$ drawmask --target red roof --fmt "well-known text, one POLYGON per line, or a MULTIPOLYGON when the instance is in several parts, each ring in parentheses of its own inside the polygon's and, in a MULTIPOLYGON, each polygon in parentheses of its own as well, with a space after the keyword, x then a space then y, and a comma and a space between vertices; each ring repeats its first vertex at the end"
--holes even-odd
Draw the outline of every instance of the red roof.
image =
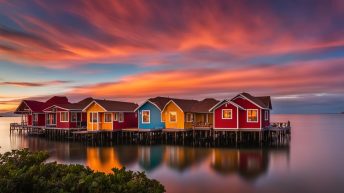
POLYGON ((260 107, 266 109, 272 109, 272 105, 270 96, 253 96, 248 93, 244 93, 246 92, 239 94, 241 95, 252 101, 254 103, 260 107))
POLYGON ((45 102, 36 101, 32 100, 23 100, 18 107, 15 112, 16 113, 22 113, 23 111, 23 109, 21 109, 23 103, 27 105, 28 109, 29 107, 31 111, 35 113, 43 113, 43 111, 44 109, 53 105, 64 104, 70 104, 67 97, 53 96, 55 97, 53 97, 49 99, 45 102))
POLYGON ((129 102, 116 101, 108 100, 102 100, 94 99, 93 101, 97 103, 107 111, 112 112, 134 112, 135 110, 138 106, 137 104, 129 102))

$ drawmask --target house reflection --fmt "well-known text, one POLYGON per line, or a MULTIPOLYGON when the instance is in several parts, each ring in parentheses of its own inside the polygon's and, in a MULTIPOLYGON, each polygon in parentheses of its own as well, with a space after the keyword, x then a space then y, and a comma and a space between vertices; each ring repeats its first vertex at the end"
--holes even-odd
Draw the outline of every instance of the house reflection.
POLYGON ((61 163, 79 163, 83 162, 86 158, 86 147, 80 143, 66 142, 56 141, 35 137, 19 136, 13 135, 10 139, 12 149, 28 148, 32 151, 47 151, 50 156, 48 160, 55 160, 61 163))
POLYGON ((266 173, 268 169, 269 163, 270 154, 277 152, 279 152, 279 156, 283 155, 284 159, 288 161, 289 159, 289 148, 285 148, 278 151, 266 149, 213 149, 212 152, 211 168, 217 173, 222 175, 226 175, 237 174, 245 179, 249 181, 254 180, 266 173))
POLYGON ((162 162, 163 160, 164 151, 164 147, 160 145, 156 145, 158 146, 140 146, 138 150, 139 158, 139 164, 141 168, 147 171, 151 171, 158 167, 162 162))
POLYGON ((131 165, 136 163, 138 159, 138 146, 136 145, 120 145, 122 146, 118 146, 114 147, 114 148, 117 153, 120 164, 127 167, 131 165))
POLYGON ((93 170, 101 172, 110 173, 112 172, 111 168, 122 168, 123 165, 120 163, 118 157, 114 148, 112 147, 100 147, 102 148, 96 147, 87 147, 87 166, 91 168, 93 170))
POLYGON ((207 149, 201 148, 184 147, 180 146, 168 146, 166 147, 165 160, 166 164, 171 168, 181 172, 192 166, 202 162, 205 159, 210 155, 211 151, 207 149))

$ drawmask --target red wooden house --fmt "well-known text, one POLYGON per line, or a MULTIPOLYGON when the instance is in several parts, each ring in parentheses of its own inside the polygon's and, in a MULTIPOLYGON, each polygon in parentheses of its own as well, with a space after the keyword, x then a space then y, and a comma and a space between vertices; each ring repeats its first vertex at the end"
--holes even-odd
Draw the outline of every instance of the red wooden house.
POLYGON ((65 97, 54 96, 45 102, 41 102, 32 100, 23 100, 15 111, 14 113, 23 115, 22 116, 22 123, 23 125, 36 126, 45 126, 46 122, 45 113, 42 111, 47 107, 56 104, 69 104, 68 99, 65 97))
POLYGON ((55 104, 48 107, 43 110, 45 112, 46 122, 45 126, 48 127, 61 128, 65 129, 86 127, 87 117, 87 116, 86 112, 82 112, 83 109, 93 101, 93 98, 87 98, 82 100, 77 103, 55 104))
POLYGON ((259 97, 253 96, 247 93, 241 93, 230 100, 224 100, 215 105, 210 111, 214 112, 214 129, 217 130, 260 130, 269 126, 270 124, 270 110, 272 109, 271 100, 269 96, 265 96, 259 97))

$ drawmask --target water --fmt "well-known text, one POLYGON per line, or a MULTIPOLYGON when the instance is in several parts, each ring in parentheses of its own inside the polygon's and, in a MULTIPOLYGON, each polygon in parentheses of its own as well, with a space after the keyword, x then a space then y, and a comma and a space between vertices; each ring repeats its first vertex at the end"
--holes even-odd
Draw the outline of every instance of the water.
POLYGON ((60 163, 77 163, 86 165, 98 171, 109 172, 111 168, 125 166, 131 170, 146 171, 147 175, 160 181, 166 188, 167 192, 183 192, 187 193, 200 192, 269 192, 273 193, 296 192, 344 192, 344 115, 273 115, 273 121, 283 121, 290 120, 292 124, 292 134, 289 148, 271 149, 252 148, 248 149, 222 148, 196 148, 176 146, 127 146, 105 147, 92 147, 77 143, 73 143, 50 141, 38 138, 26 137, 9 134, 9 123, 14 121, 18 118, 0 118, 0 153, 19 148, 28 148, 32 150, 45 150, 51 153, 50 161, 56 161, 60 163))

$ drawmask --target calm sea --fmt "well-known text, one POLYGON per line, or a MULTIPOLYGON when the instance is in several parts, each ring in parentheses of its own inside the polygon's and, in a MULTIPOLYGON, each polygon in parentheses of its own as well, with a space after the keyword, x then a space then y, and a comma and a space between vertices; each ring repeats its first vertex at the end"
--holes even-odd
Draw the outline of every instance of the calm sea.
POLYGON ((210 192, 232 192, 262 192, 267 193, 304 192, 317 192, 321 193, 334 192, 344 192, 344 115, 273 115, 273 121, 285 121, 290 120, 292 124, 292 134, 289 148, 247 148, 243 149, 229 148, 197 148, 177 146, 131 146, 97 147, 88 146, 80 143, 74 143, 50 141, 40 138, 26 137, 9 134, 9 123, 14 122, 18 118, 0 118, 0 153, 19 148, 28 148, 32 150, 45 150, 51 153, 50 161, 56 161, 60 163, 75 163, 87 165, 95 170, 109 172, 111 168, 126 166, 129 170, 145 171, 149 177, 157 179, 165 186, 168 193, 177 192, 183 193, 210 192))

